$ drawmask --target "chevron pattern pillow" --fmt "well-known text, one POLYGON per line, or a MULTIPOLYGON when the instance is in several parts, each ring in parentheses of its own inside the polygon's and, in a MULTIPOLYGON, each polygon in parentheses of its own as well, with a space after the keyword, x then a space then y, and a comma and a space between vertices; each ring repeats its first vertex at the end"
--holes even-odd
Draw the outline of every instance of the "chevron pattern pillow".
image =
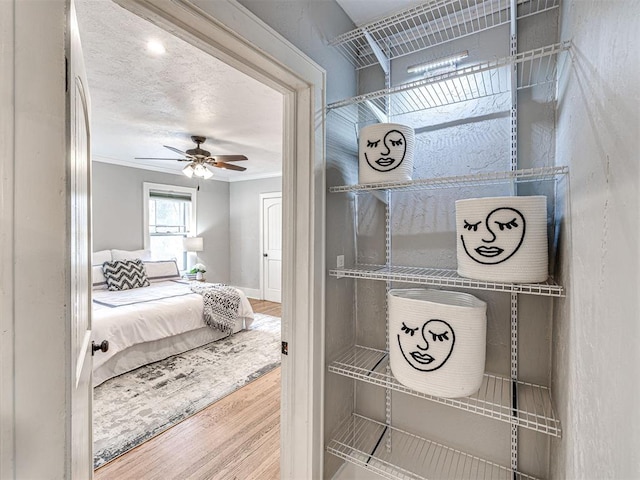
POLYGON ((133 260, 124 260, 108 261, 103 263, 103 271, 107 284, 108 290, 113 291, 118 291, 148 286, 150 285, 143 262, 139 259, 133 260))

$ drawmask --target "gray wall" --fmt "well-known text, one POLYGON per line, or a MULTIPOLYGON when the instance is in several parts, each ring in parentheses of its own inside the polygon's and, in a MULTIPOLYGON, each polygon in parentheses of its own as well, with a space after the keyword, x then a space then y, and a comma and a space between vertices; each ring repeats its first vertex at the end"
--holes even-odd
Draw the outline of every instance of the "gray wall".
POLYGON ((282 192, 282 177, 276 177, 258 180, 235 182, 229 184, 230 224, 230 248, 229 255, 231 266, 230 283, 241 288, 260 289, 260 264, 261 260, 260 243, 260 193, 282 192))
POLYGON ((566 1, 562 7, 562 37, 573 41, 572 53, 559 86, 557 154, 559 162, 570 165, 569 217, 564 225, 562 274, 569 296, 557 304, 558 313, 554 333, 554 386, 556 402, 563 428, 563 438, 553 443, 552 478, 580 479, 589 478, 640 479, 640 386, 640 308, 638 292, 639 241, 640 87, 640 40, 638 26, 640 3, 631 1, 566 1))
POLYGON ((333 48, 328 46, 328 42, 340 34, 353 28, 351 21, 335 0, 239 0, 240 3, 326 70, 327 74, 327 86, 326 95, 328 103, 349 97, 355 93, 356 75, 349 62, 333 48))
MULTIPOLYGON (((142 249, 144 244, 143 231, 143 183, 148 182, 197 188, 198 181, 181 175, 175 175, 93 161, 93 245, 94 251, 113 248, 129 250, 142 249)), ((229 241, 229 183, 212 180, 199 181, 200 186, 197 196, 197 234, 204 238, 204 251, 198 253, 198 260, 207 265, 207 277, 209 281, 230 282, 229 241)))
MULTIPOLYGON (((239 0, 242 4, 325 69, 327 73, 326 98, 329 103, 356 95, 356 74, 352 66, 327 42, 340 34, 353 28, 352 22, 334 0, 267 1, 253 0, 239 0)), ((325 321, 325 356, 328 363, 354 342, 354 291, 352 282, 336 279, 326 275, 325 321)), ((354 259, 353 226, 353 197, 345 194, 326 194, 326 257, 327 267, 335 266, 336 255, 345 254, 347 264, 354 259)), ((339 129, 332 128, 331 122, 335 120, 330 113, 327 122, 326 159, 326 187, 354 183, 357 164, 351 140, 339 129)), ((325 374, 324 420, 325 441, 340 422, 351 413, 353 402, 354 386, 352 381, 334 374, 325 374)), ((328 453, 325 457, 324 478, 331 478, 343 461, 328 453)))

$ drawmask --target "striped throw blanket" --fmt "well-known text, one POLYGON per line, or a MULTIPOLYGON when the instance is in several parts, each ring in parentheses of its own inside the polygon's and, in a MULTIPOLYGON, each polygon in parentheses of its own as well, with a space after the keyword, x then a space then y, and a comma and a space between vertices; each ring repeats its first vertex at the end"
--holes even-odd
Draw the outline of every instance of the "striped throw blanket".
POLYGON ((204 284, 196 282, 191 282, 190 287, 193 292, 199 294, 203 297, 204 305, 204 321, 210 327, 232 335, 241 300, 240 296, 234 287, 223 284, 204 284))

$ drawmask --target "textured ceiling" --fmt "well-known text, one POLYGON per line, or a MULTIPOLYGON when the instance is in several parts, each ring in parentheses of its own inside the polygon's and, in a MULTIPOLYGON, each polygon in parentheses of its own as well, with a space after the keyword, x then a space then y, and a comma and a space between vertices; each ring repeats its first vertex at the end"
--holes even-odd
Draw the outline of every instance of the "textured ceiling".
POLYGON ((405 9, 425 2, 425 0, 335 0, 343 9, 355 24, 359 26, 405 9))
POLYGON ((76 6, 92 106, 92 151, 94 160, 174 173, 179 173, 186 163, 169 161, 137 161, 133 157, 179 157, 162 145, 169 145, 184 151, 195 146, 190 139, 191 134, 208 137, 203 148, 214 154, 245 154, 250 160, 236 163, 247 168, 244 173, 214 168, 214 179, 230 181, 271 176, 281 172, 282 145, 282 95, 209 55, 118 6, 109 0, 76 0, 76 6), (160 41, 166 49, 166 54, 155 56, 148 52, 145 45, 152 39, 160 41))

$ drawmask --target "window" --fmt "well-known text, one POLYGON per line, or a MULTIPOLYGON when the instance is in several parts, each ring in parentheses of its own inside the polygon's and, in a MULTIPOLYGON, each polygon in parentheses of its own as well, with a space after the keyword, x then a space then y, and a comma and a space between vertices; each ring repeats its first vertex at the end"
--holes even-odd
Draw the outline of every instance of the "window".
POLYGON ((196 196, 196 190, 192 188, 148 183, 144 183, 145 237, 145 248, 150 249, 154 258, 175 258, 179 269, 186 270, 186 253, 183 248, 183 238, 189 236, 195 236, 196 232, 195 204, 196 196))

